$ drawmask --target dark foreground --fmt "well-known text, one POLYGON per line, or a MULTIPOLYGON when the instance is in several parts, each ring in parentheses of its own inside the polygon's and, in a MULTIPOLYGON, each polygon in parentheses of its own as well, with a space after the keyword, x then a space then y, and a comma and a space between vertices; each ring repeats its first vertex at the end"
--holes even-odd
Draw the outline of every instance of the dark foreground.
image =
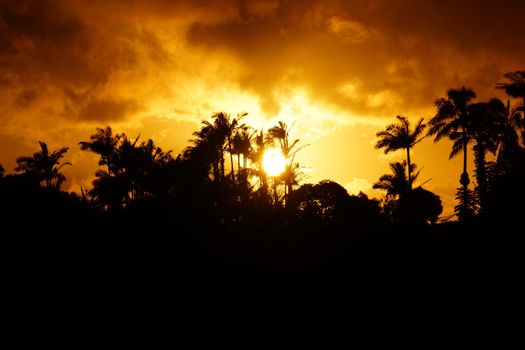
POLYGON ((177 217, 147 218, 127 214, 109 219, 99 214, 79 217, 63 211, 64 222, 56 222, 53 217, 33 213, 5 218, 17 224, 13 227, 4 226, 3 233, 7 275, 3 276, 10 324, 25 329, 56 329, 81 328, 87 325, 99 327, 139 326, 157 323, 176 331, 202 331, 224 327, 248 330, 272 328, 307 330, 354 330, 358 328, 448 329, 513 327, 522 295, 517 290, 522 278, 521 251, 518 241, 519 229, 504 225, 462 225, 453 223, 409 229, 400 227, 368 232, 350 230, 337 232, 267 229, 271 224, 215 231, 194 217, 195 227, 177 225, 177 217))

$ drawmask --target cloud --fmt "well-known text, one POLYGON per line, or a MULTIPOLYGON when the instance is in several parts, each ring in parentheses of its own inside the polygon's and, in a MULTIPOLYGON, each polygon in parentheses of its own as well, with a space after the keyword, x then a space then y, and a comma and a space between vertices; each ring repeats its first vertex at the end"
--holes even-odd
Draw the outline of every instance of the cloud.
POLYGON ((95 99, 89 101, 83 106, 78 114, 81 120, 92 121, 108 122, 122 120, 132 113, 138 110, 138 107, 135 102, 122 100, 100 99, 95 99))
POLYGON ((20 108, 27 108, 37 100, 38 96, 38 92, 34 89, 24 89, 24 90, 20 92, 16 98, 15 103, 15 105, 19 107, 20 108))
POLYGON ((350 194, 355 195, 359 194, 360 192, 369 193, 371 192, 373 183, 372 185, 368 179, 360 178, 354 178, 353 180, 349 182, 344 186, 350 194))
POLYGON ((328 19, 328 26, 331 31, 342 38, 345 41, 352 43, 361 43, 375 38, 377 34, 375 31, 368 28, 361 22, 344 19, 344 18, 339 16, 335 16, 328 19))

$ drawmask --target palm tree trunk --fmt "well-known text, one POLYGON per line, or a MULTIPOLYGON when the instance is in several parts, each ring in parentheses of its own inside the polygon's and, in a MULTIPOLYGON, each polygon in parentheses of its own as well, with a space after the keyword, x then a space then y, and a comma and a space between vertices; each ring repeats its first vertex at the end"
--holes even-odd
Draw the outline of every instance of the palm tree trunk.
POLYGON ((232 181, 235 182, 234 165, 233 156, 232 151, 230 138, 228 136, 228 145, 230 157, 231 165, 231 173, 232 181))
POLYGON ((220 166, 221 168, 221 180, 225 178, 225 172, 224 163, 225 163, 224 159, 224 155, 222 151, 221 152, 220 166))
POLYGON ((407 175, 409 191, 413 190, 412 189, 411 170, 411 166, 410 151, 410 147, 408 147, 406 148, 407 154, 407 175))
POLYGON ((467 146, 467 142, 464 142, 463 149, 464 160, 463 163, 463 173, 468 174, 467 171, 467 153, 468 151, 467 146))
POLYGON ((240 174, 241 168, 241 164, 240 159, 241 155, 239 152, 237 155, 238 170, 238 174, 240 174))
POLYGON ((278 201, 277 184, 277 182, 275 178, 273 180, 273 184, 274 200, 274 205, 277 205, 278 201))
POLYGON ((215 161, 213 161, 212 164, 212 170, 214 178, 214 181, 218 181, 220 173, 219 172, 219 166, 217 162, 215 161))
POLYGON ((467 220, 469 216, 469 197, 468 186, 470 182, 467 170, 467 150, 468 152, 467 144, 466 140, 463 145, 463 156, 464 154, 463 163, 463 172, 460 179, 460 182, 463 188, 462 214, 463 220, 467 220))
POLYGON ((287 181, 286 186, 285 207, 286 205, 286 208, 289 204, 289 200, 290 194, 292 191, 292 186, 290 181, 287 181))

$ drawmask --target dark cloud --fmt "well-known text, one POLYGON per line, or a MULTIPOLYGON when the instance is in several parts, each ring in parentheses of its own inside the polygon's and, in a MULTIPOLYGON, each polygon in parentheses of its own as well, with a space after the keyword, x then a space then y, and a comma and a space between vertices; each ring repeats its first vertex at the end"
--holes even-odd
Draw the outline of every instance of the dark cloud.
POLYGON ((83 44, 83 40, 78 41, 84 36, 85 28, 80 20, 70 15, 60 6, 56 2, 52 1, 10 0, 2 2, 2 20, 5 27, 13 36, 13 40, 18 40, 22 37, 31 40, 44 42, 50 45, 74 45, 83 44))
MULTIPOLYGON (((484 90, 483 96, 493 91, 493 85, 505 70, 516 69, 525 58, 525 22, 522 17, 524 6, 523 1, 444 1, 440 0, 420 1, 400 0, 376 1, 333 1, 329 2, 309 1, 281 1, 270 15, 263 17, 245 16, 226 22, 211 24, 194 23, 188 34, 189 40, 194 44, 216 49, 221 47, 231 49, 247 66, 247 75, 243 82, 246 87, 268 98, 273 90, 283 83, 283 75, 290 71, 301 72, 295 75, 295 83, 310 87, 314 95, 336 103, 361 113, 374 114, 374 107, 367 98, 350 101, 335 88, 354 78, 361 79, 360 92, 369 97, 390 91, 399 95, 414 107, 427 105, 449 87, 470 82, 474 88, 484 90)), ((386 106, 377 104, 378 112, 386 106)))
POLYGON ((138 110, 138 106, 136 102, 128 100, 97 99, 96 99, 91 100, 82 107, 79 113, 80 119, 84 121, 99 122, 103 123, 105 122, 120 121, 126 119, 127 116, 138 110))
POLYGON ((36 90, 32 89, 26 89, 19 93, 15 101, 16 106, 20 108, 26 108, 30 107, 32 103, 36 101, 38 97, 38 94, 36 90))
MULTIPOLYGON (((425 106, 449 87, 468 83, 486 95, 493 93, 492 84, 507 70, 522 68, 516 66, 525 56, 525 23, 522 19, 523 0, 494 1, 410 0, 303 1, 251 0, 227 1, 98 1, 86 2, 22 0, 0 0, 0 68, 2 85, 15 85, 20 91, 14 105, 24 105, 24 90, 29 85, 42 91, 55 87, 54 98, 62 98, 67 106, 77 104, 78 118, 84 118, 87 105, 79 96, 88 96, 104 101, 107 97, 108 82, 116 73, 136 70, 147 59, 151 70, 161 70, 178 55, 168 49, 170 42, 165 39, 170 30, 186 32, 185 37, 193 47, 209 49, 211 61, 214 52, 226 49, 242 64, 243 74, 237 78, 242 88, 258 96, 264 109, 270 114, 275 114, 279 107, 279 95, 274 92, 285 86, 300 86, 308 89, 313 97, 365 115, 384 114, 386 110, 410 104, 411 108, 425 106), (354 84, 353 95, 344 94, 349 84, 354 84), (387 97, 399 103, 379 103, 387 97), (156 31, 154 22, 158 22, 160 30, 156 31)), ((115 104, 126 106, 129 96, 119 101, 119 93, 111 93, 114 104, 98 104, 97 108, 107 107, 110 111, 98 115, 113 115, 115 104)), ((186 71, 195 67, 178 67, 186 71)))
POLYGON ((75 82, 79 83, 91 81, 97 73, 89 69, 89 65, 84 54, 88 51, 90 44, 90 34, 80 18, 67 12, 65 8, 55 1, 35 1, 23 0, 21 1, 3 1, 0 14, 8 51, 2 58, 4 67, 8 67, 17 72, 17 77, 21 83, 46 78, 67 83, 75 82))

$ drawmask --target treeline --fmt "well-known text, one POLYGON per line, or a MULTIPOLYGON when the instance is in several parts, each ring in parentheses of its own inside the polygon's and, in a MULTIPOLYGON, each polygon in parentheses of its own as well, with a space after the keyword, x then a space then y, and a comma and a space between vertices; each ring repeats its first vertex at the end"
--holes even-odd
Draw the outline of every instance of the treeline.
MULTIPOLYGON (((469 88, 450 89, 445 96, 436 100, 436 115, 425 124, 422 117, 413 128, 406 117, 398 116, 396 122, 377 133, 378 139, 376 146, 387 153, 401 149, 406 150, 406 161, 390 164, 392 173, 383 175, 373 187, 385 191, 385 197, 380 200, 370 199, 363 193, 352 197, 339 185, 330 181, 298 186, 304 175, 295 155, 306 145, 291 136, 291 127, 282 122, 267 130, 256 130, 243 123, 244 113, 234 116, 224 113, 217 113, 208 121, 204 121, 187 148, 175 157, 171 151, 164 151, 151 140, 144 141, 113 131, 111 127, 98 128, 89 140, 78 143, 81 150, 99 155, 99 165, 91 189, 82 189, 81 195, 67 194, 71 200, 81 203, 86 209, 109 213, 124 211, 132 207, 149 205, 193 208, 197 211, 210 211, 206 214, 222 225, 234 225, 250 217, 250 212, 280 210, 289 215, 287 221, 294 222, 299 218, 317 221, 327 227, 340 225, 339 218, 358 217, 381 217, 381 221, 404 223, 436 223, 442 211, 440 197, 420 186, 414 186, 419 174, 410 156, 410 150, 426 136, 434 137, 435 142, 448 137, 454 144, 449 158, 463 154, 463 169, 456 197, 458 201, 455 211, 460 221, 468 221, 478 217, 514 215, 521 207, 518 193, 523 194, 524 158, 524 135, 525 71, 517 71, 504 75, 508 82, 496 84, 498 89, 502 89, 522 103, 514 106, 495 98, 485 102, 475 102, 476 93, 469 88), (285 167, 281 173, 270 176, 262 165, 265 151, 276 147, 285 159, 285 167), (475 154, 474 189, 469 188, 470 178, 467 168, 467 155, 471 144, 475 154), (367 208, 367 215, 354 215, 351 211, 360 212, 367 208), (495 161, 486 161, 488 152, 494 155, 495 161)), ((40 142, 40 150, 32 155, 18 158, 15 174, 5 176, 4 168, 0 168, 4 204, 25 191, 19 187, 42 187, 49 191, 60 191, 65 178, 60 169, 71 164, 60 162, 68 148, 50 151, 45 142, 40 142)))
POLYGON ((463 167, 456 195, 457 202, 455 213, 459 220, 466 222, 478 219, 491 219, 516 218, 524 212, 523 196, 525 187, 521 179, 525 178, 525 71, 518 71, 504 75, 509 82, 496 84, 496 88, 502 89, 510 96, 517 99, 519 104, 513 107, 508 99, 506 103, 495 97, 486 102, 475 102, 476 94, 473 89, 466 87, 448 90, 446 96, 435 100, 436 114, 425 124, 423 118, 419 119, 413 129, 406 117, 397 116, 398 122, 387 126, 385 130, 377 133, 379 139, 375 147, 384 149, 385 153, 398 150, 406 150, 406 162, 390 164, 393 174, 383 175, 373 188, 386 190, 383 208, 395 218, 405 220, 413 214, 412 210, 404 210, 405 202, 418 193, 427 197, 421 203, 436 203, 433 210, 436 214, 439 210, 438 199, 429 193, 423 192, 421 185, 413 190, 413 184, 419 174, 416 170, 416 165, 411 162, 410 150, 425 137, 434 137, 434 143, 446 138, 452 142, 451 158, 463 154, 463 167), (471 144, 475 159, 474 177, 476 181, 474 189, 468 188, 471 182, 467 166, 467 156, 471 144), (495 160, 487 162, 487 154, 492 154, 495 160))

